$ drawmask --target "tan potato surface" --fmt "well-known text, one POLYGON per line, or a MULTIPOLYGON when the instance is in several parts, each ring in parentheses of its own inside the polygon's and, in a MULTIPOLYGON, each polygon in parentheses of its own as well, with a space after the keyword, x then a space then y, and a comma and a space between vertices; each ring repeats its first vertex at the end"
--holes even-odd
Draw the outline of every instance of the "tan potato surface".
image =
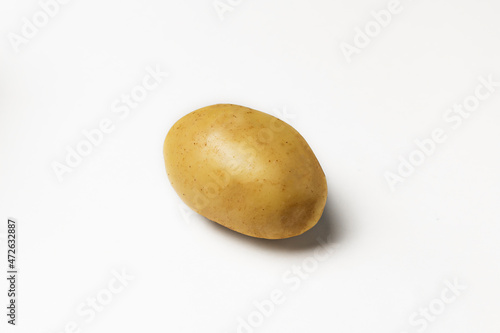
POLYGON ((279 239, 300 235, 314 226, 322 215, 327 197, 327 185, 325 176, 319 163, 312 150, 302 136, 292 127, 275 117, 246 107, 228 104, 218 104, 199 109, 186 115, 176 122, 167 134, 164 145, 164 156, 167 173, 172 186, 183 201, 196 212, 215 222, 240 233, 258 238, 279 239))

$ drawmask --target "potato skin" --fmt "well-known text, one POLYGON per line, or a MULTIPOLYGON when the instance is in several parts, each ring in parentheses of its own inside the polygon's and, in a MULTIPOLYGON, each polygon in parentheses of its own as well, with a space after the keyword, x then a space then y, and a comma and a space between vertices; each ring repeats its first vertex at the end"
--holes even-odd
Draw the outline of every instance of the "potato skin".
POLYGON ((167 134, 164 145, 164 156, 167 173, 172 186, 183 201, 193 210, 211 220, 240 233, 250 236, 269 239, 281 239, 300 235, 314 226, 322 215, 327 197, 327 183, 322 169, 312 150, 304 139, 294 128, 275 117, 246 107, 229 104, 218 104, 199 109, 188 114, 176 122, 167 134))

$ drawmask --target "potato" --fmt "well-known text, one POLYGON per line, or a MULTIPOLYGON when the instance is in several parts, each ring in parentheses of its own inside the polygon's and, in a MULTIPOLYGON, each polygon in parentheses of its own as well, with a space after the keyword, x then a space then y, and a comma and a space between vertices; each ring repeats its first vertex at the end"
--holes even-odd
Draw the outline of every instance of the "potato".
POLYGON ((292 127, 275 117, 246 107, 228 104, 219 104, 202 108, 188 114, 177 121, 169 131, 164 142, 164 156, 168 177, 173 187, 182 200, 195 211, 209 219, 240 233, 258 238, 279 239, 300 235, 314 226, 321 217, 327 198, 327 185, 324 173, 312 150, 302 136, 292 127))

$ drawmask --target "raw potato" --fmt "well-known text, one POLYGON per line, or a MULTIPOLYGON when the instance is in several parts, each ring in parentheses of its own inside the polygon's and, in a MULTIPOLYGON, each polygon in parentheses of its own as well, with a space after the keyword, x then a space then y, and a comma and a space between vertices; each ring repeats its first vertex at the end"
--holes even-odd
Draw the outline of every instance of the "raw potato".
POLYGON ((302 136, 293 128, 279 119, 265 113, 241 106, 228 104, 219 104, 202 108, 188 114, 176 122, 167 134, 164 145, 164 155, 167 173, 172 186, 183 201, 194 210, 205 217, 237 232, 254 237, 270 239, 280 239, 300 235, 314 226, 321 217, 327 198, 327 185, 324 173, 312 150, 302 136))

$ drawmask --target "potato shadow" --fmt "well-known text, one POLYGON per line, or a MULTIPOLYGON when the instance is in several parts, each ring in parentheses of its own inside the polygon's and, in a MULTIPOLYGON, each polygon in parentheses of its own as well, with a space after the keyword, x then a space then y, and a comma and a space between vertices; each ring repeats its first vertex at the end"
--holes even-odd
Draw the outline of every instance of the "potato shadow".
POLYGON ((256 238, 238 233, 206 218, 208 224, 226 237, 232 238, 236 238, 240 241, 250 245, 274 251, 292 252, 293 251, 309 251, 315 248, 320 244, 328 246, 328 245, 337 244, 342 241, 345 235, 345 229, 341 219, 338 207, 334 204, 333 199, 328 198, 322 216, 315 226, 303 234, 295 237, 284 239, 273 240, 256 238))

